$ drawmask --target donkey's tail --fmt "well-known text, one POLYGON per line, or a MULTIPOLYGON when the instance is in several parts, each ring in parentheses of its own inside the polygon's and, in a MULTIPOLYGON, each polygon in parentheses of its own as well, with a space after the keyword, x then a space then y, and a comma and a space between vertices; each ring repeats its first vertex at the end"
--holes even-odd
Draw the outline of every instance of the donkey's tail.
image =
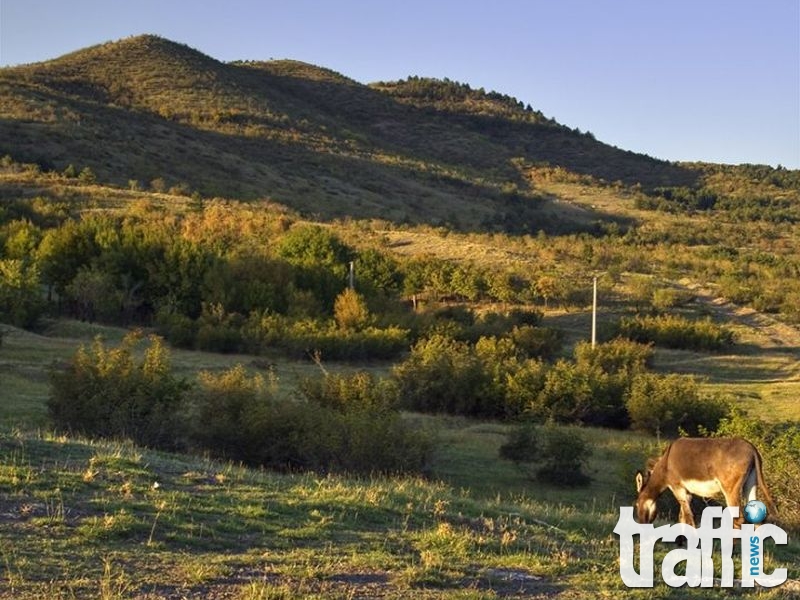
POLYGON ((757 492, 760 497, 762 495, 770 514, 775 515, 776 513, 775 505, 764 479, 762 469, 762 458, 757 448, 755 451, 755 462, 754 467, 756 472, 757 482, 757 492))

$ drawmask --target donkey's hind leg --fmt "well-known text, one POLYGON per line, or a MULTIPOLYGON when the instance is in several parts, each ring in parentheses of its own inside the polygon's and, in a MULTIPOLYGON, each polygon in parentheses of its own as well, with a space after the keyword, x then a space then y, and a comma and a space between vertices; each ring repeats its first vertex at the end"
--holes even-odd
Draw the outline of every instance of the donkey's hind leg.
POLYGON ((756 480, 755 470, 751 468, 746 474, 738 478, 730 487, 722 485, 721 487, 726 503, 727 507, 738 507, 739 512, 739 516, 734 519, 734 527, 739 530, 744 520, 742 501, 742 497, 747 497, 748 501, 755 498, 756 480))
POLYGON ((747 502, 754 500, 756 500, 757 490, 757 475, 756 468, 755 466, 749 470, 747 477, 744 483, 743 491, 743 496, 747 502))

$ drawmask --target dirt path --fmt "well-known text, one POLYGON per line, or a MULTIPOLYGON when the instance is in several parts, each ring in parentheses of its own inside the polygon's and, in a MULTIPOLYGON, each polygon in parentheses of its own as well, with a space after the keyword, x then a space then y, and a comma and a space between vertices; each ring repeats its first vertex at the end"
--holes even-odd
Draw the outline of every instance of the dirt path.
POLYGON ((715 355, 699 359, 699 363, 710 363, 698 367, 712 369, 722 379, 732 383, 774 382, 779 383, 800 382, 800 329, 752 308, 738 305, 721 296, 712 288, 687 279, 683 279, 675 284, 692 293, 698 303, 704 305, 721 322, 733 328, 738 336, 737 343, 730 355, 715 355))
POLYGON ((796 353, 800 360, 800 329, 794 326, 782 322, 771 316, 749 307, 739 306, 720 296, 712 289, 683 278, 678 284, 695 295, 696 299, 707 306, 723 320, 737 323, 752 329, 759 336, 763 348, 796 353))

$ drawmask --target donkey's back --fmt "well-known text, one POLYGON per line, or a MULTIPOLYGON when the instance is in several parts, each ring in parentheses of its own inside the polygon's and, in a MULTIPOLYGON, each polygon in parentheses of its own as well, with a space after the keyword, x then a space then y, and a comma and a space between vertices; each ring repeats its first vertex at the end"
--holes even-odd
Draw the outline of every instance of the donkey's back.
POLYGON ((685 481, 707 481, 736 479, 760 464, 760 456, 756 448, 748 441, 741 438, 679 438, 672 443, 665 453, 665 469, 672 479, 676 478, 685 481))
POLYGON ((757 488, 769 507, 770 511, 774 511, 774 506, 763 478, 761 457, 757 449, 748 441, 741 438, 680 438, 672 443, 663 456, 664 480, 678 498, 684 493, 709 498, 722 493, 728 506, 737 506, 743 497, 749 500, 755 499, 757 488))

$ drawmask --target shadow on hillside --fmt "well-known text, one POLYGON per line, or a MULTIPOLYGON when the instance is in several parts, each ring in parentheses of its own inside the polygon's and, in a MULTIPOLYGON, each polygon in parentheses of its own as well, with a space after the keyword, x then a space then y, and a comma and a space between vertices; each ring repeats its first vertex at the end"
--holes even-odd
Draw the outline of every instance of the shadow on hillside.
POLYGON ((510 168, 509 161, 514 158, 522 158, 531 163, 545 162, 573 172, 611 181, 620 181, 627 185, 640 184, 645 187, 668 185, 692 186, 698 182, 699 172, 665 161, 617 148, 596 140, 590 133, 583 134, 564 126, 548 122, 537 122, 494 115, 442 110, 430 106, 420 107, 401 102, 390 95, 367 86, 335 80, 313 80, 285 75, 265 74, 272 86, 284 90, 316 112, 336 119, 345 116, 356 126, 366 130, 373 139, 378 138, 387 149, 414 149, 414 154, 445 163, 456 163, 478 168, 504 169, 504 174, 513 179, 515 169, 510 168), (470 142, 483 147, 475 149, 470 142))
POLYGON ((246 71, 239 79, 245 92, 274 100, 274 109, 289 115, 291 123, 306 124, 307 130, 268 130, 263 114, 239 115, 224 131, 163 118, 148 110, 123 108, 38 87, 37 102, 60 106, 66 114, 80 115, 79 119, 45 122, 0 119, 0 155, 8 153, 18 160, 38 163, 48 169, 63 169, 68 164, 91 167, 101 180, 124 186, 134 179, 146 186, 151 180, 162 178, 168 186, 182 183, 204 195, 245 199, 270 198, 314 219, 356 218, 380 219, 399 224, 442 226, 460 231, 501 231, 511 233, 603 233, 612 222, 624 230, 631 222, 596 210, 563 210, 535 194, 509 161, 520 156, 530 162, 545 161, 610 180, 647 183, 686 182, 694 173, 676 166, 612 148, 560 126, 533 124, 477 115, 463 115, 409 106, 369 87, 344 81, 312 80, 229 66, 246 71))

